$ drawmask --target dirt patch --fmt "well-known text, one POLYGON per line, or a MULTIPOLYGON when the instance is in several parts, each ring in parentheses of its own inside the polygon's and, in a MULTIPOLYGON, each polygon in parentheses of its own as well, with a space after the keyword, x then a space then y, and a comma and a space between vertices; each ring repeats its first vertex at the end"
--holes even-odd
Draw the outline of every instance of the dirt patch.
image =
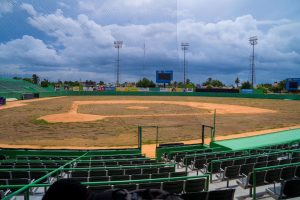
POLYGON ((142 106, 130 106, 125 108, 129 109, 140 110, 148 110, 149 108, 150 107, 142 106))
MULTIPOLYGON (((38 149, 70 149, 85 150, 108 149, 129 148, 136 148, 136 146, 110 146, 96 147, 74 146, 52 146, 30 145, 18 145, 0 144, 0 148, 17 148, 38 149)), ((216 137, 216 141, 231 139, 246 137, 253 136, 261 135, 275 132, 288 130, 293 129, 300 128, 300 125, 298 126, 287 127, 281 128, 264 130, 245 133, 240 134, 236 134, 224 136, 218 136, 216 137)), ((142 153, 151 158, 155 158, 155 154, 156 144, 146 144, 142 146, 142 153)), ((193 144, 200 143, 202 142, 199 138, 198 140, 180 141, 186 144, 193 144)), ((205 144, 209 144, 211 142, 209 137, 205 139, 205 144)))
MULTIPOLYGON (((195 109, 203 109, 208 110, 212 112, 214 109, 218 109, 218 114, 258 114, 275 113, 276 111, 265 109, 252 107, 233 105, 217 104, 211 103, 189 102, 167 101, 144 101, 128 100, 124 100, 120 101, 116 100, 117 101, 74 101, 69 111, 70 112, 65 113, 50 115, 43 116, 37 119, 44 120, 50 123, 54 123, 61 122, 65 123, 70 122, 84 122, 101 120, 107 118, 117 118, 124 117, 122 118, 137 117, 162 117, 185 116, 193 116, 201 114, 199 113, 183 113, 179 114, 173 113, 159 114, 127 115, 98 115, 84 114, 78 113, 79 106, 84 105, 93 105, 97 104, 102 105, 138 104, 169 104, 179 106, 187 106, 191 107, 195 109)), ((141 108, 141 106, 135 106, 135 107, 141 108)), ((141 109, 144 109, 143 105, 141 109)))
POLYGON ((26 100, 19 101, 7 102, 7 104, 2 106, 0 106, 0 110, 14 108, 28 105, 28 103, 35 102, 46 101, 52 99, 62 98, 65 96, 60 96, 62 97, 53 97, 45 98, 41 98, 26 100))

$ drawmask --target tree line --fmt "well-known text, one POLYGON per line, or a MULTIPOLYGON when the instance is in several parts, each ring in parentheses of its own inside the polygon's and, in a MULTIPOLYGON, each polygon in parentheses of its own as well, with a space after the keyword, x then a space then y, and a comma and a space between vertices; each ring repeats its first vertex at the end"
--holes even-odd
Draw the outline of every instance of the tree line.
MULTIPOLYGON (((19 80, 23 80, 31 83, 39 85, 42 87, 47 87, 59 85, 66 85, 70 87, 74 87, 79 86, 85 83, 88 85, 98 84, 99 85, 105 85, 107 84, 103 81, 96 82, 91 80, 87 80, 83 82, 77 81, 60 81, 52 82, 47 79, 40 80, 40 78, 37 74, 33 74, 31 78, 12 77, 14 79, 19 80)), ((279 92, 285 89, 285 80, 272 84, 270 83, 264 83, 256 85, 255 89, 261 89, 264 93, 271 92, 279 92)), ((136 82, 128 83, 126 82, 119 85, 124 86, 132 86, 148 88, 152 88, 157 87, 163 85, 157 85, 151 80, 147 78, 142 78, 136 82)), ((209 88, 222 88, 226 86, 222 81, 210 77, 199 86, 209 88)), ((187 79, 185 84, 182 82, 173 81, 169 84, 167 84, 167 87, 190 88, 194 88, 198 86, 189 79, 187 79)), ((241 82, 238 76, 234 81, 235 85, 231 85, 226 87, 228 87, 242 89, 252 89, 252 85, 249 81, 241 82)))

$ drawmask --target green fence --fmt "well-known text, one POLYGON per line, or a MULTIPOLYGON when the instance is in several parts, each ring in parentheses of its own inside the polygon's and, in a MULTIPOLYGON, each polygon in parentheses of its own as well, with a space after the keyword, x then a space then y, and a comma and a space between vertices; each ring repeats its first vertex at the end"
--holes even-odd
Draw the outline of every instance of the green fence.
POLYGON ((0 154, 9 156, 11 158, 15 158, 18 156, 27 156, 25 155, 32 156, 79 156, 86 152, 88 156, 89 155, 100 155, 98 156, 105 155, 113 155, 126 154, 124 155, 131 154, 141 154, 141 150, 139 149, 132 148, 130 149, 125 149, 99 150, 89 150, 91 151, 83 150, 44 150, 24 149, 0 149, 0 154))
MULTIPOLYGON (((101 91, 103 92, 95 91, 59 91, 55 92, 39 92, 40 97, 46 97, 69 96, 193 96, 198 97, 196 96, 202 97, 200 96, 207 97, 216 97, 239 98, 245 98, 268 99, 274 99, 295 100, 300 100, 300 95, 282 94, 251 94, 229 93, 216 93, 182 92, 158 92, 154 91, 146 92, 127 92, 105 91, 101 91)), ((1 96, 8 98, 13 98, 22 99, 22 93, 18 92, 2 92, 0 95, 1 96)))

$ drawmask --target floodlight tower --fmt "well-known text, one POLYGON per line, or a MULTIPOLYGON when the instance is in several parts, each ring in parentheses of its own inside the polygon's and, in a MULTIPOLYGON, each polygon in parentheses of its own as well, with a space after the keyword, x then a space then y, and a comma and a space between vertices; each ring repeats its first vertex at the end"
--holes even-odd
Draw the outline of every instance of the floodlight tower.
POLYGON ((117 75, 116 86, 119 86, 119 72, 120 64, 119 53, 119 49, 122 48, 123 41, 114 41, 114 47, 117 48, 117 75))
POLYGON ((186 87, 186 51, 187 51, 189 47, 189 43, 181 43, 181 47, 184 53, 184 75, 183 73, 184 77, 184 87, 186 87))
POLYGON ((255 76, 255 61, 254 46, 257 45, 258 42, 256 41, 258 40, 257 36, 253 36, 249 38, 250 45, 252 45, 252 55, 249 57, 251 57, 250 62, 250 66, 251 78, 251 82, 252 88, 254 88, 255 76))

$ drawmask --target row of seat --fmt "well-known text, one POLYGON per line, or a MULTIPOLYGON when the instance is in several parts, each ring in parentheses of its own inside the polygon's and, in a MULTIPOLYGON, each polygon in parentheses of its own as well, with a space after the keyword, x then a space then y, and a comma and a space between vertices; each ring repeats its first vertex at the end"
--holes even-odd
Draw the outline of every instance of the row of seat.
POLYGON ((236 151, 232 152, 232 151, 230 152, 224 152, 212 153, 200 155, 191 155, 183 157, 179 162, 177 162, 180 166, 184 167, 188 167, 196 160, 203 159, 207 159, 208 161, 220 159, 234 158, 239 157, 247 156, 251 156, 253 154, 250 154, 246 151, 236 151))
MULTIPOLYGON (((264 171, 260 171, 256 172, 256 186, 259 186, 271 184, 275 184, 276 182, 280 182, 296 178, 300 178, 300 166, 288 166, 290 167, 285 167, 273 169, 266 170, 264 171)), ((253 171, 248 174, 243 176, 241 179, 237 180, 237 184, 243 188, 246 189, 250 188, 250 196, 252 195, 253 179, 253 171)))
POLYGON ((181 156, 192 154, 197 154, 213 152, 214 149, 212 148, 205 148, 207 149, 191 150, 187 150, 178 152, 178 151, 171 152, 165 153, 162 155, 162 159, 166 161, 169 161, 174 160, 175 155, 176 156, 183 155, 181 156))
POLYGON ((227 166, 219 169, 219 174, 216 175, 217 178, 221 180, 227 180, 227 188, 229 185, 229 180, 236 179, 244 175, 246 175, 253 171, 255 169, 253 168, 258 168, 263 167, 280 165, 287 164, 291 163, 291 159, 284 159, 284 160, 277 161, 279 160, 265 162, 253 163, 238 165, 227 166))
POLYGON ((102 192, 106 190, 115 189, 113 188, 124 189, 130 191, 138 189, 160 189, 173 193, 177 194, 193 192, 199 192, 205 190, 206 186, 206 179, 202 178, 194 178, 196 179, 179 180, 173 181, 153 182, 149 182, 135 183, 127 184, 119 185, 121 184, 113 185, 107 185, 93 186, 89 186, 88 189, 95 192, 102 192))
POLYGON ((173 167, 149 167, 147 168, 138 168, 122 169, 118 169, 98 170, 94 170, 74 171, 70 171, 71 177, 84 177, 103 176, 122 175, 141 174, 163 173, 175 172, 175 168, 173 167))
MULTIPOLYGON (((87 158, 83 158, 86 160, 94 160, 111 159, 119 159, 136 158, 144 158, 145 156, 146 155, 138 154, 119 154, 121 155, 115 154, 117 155, 96 155, 90 156, 87 158)), ((17 156, 16 158, 19 160, 72 160, 78 157, 76 156, 17 156)))
POLYGON ((166 172, 162 173, 156 173, 138 174, 124 175, 120 175, 100 176, 83 176, 86 174, 77 174, 69 176, 69 178, 72 178, 77 180, 81 182, 98 182, 115 181, 132 180, 151 179, 164 178, 183 177, 187 176, 187 172, 166 172))
POLYGON ((49 173, 50 172, 44 171, 0 171, 0 179, 16 179, 20 178, 33 179, 37 179, 49 173))
POLYGON ((156 160, 152 160, 148 159, 150 160, 136 160, 118 161, 110 161, 104 162, 100 161, 94 162, 79 162, 75 163, 74 167, 87 168, 92 167, 109 166, 125 165, 126 166, 135 165, 152 164, 165 164, 162 162, 157 162, 156 160))
POLYGON ((269 195, 275 199, 288 199, 298 197, 300 196, 300 179, 293 179, 285 181, 280 185, 280 186, 268 188, 267 187, 266 191, 269 195))
MULTIPOLYGON (((11 163, 50 163, 54 162, 61 163, 65 163, 70 161, 74 159, 64 160, 59 159, 57 160, 50 160, 52 159, 46 160, 38 160, 40 159, 35 160, 31 160, 11 159, 7 159, 5 160, 1 160, 0 164, 11 163)), ((107 162, 122 161, 126 161, 131 160, 129 161, 142 160, 150 160, 150 158, 140 157, 142 158, 137 157, 139 158, 134 157, 136 158, 113 158, 89 160, 78 160, 77 162, 87 163, 102 162, 107 162)))
MULTIPOLYGON (((208 158, 206 159, 214 158, 218 158, 220 159, 225 158, 242 156, 253 155, 270 153, 274 152, 274 149, 280 150, 284 150, 294 148, 292 149, 298 148, 300 147, 298 144, 295 146, 289 146, 289 144, 282 144, 280 145, 276 145, 259 149, 255 149, 240 151, 233 151, 217 152, 219 151, 209 153, 205 152, 204 152, 197 154, 193 154, 193 152, 187 151, 189 152, 176 153, 172 159, 171 160, 177 163, 180 163, 184 165, 186 164, 189 165, 193 160, 197 159, 208 158)), ((293 152, 291 157, 300 157, 300 153, 298 152, 293 152)))
POLYGON ((30 169, 39 168, 57 168, 65 164, 61 163, 50 163, 46 164, 40 163, 36 163, 34 164, 13 164, 9 165, 11 164, 0 165, 0 169, 27 169, 27 167, 30 171, 30 169))
POLYGON ((234 198, 235 189, 222 189, 218 190, 215 190, 198 192, 186 193, 180 195, 180 197, 184 200, 233 200, 234 198))
POLYGON ((222 160, 218 161, 218 159, 198 159, 193 162, 192 161, 191 169, 194 170, 201 170, 201 171, 206 173, 207 172, 217 173, 221 167, 223 170, 225 167, 235 165, 240 165, 249 164, 253 163, 255 168, 280 164, 294 163, 299 161, 300 159, 300 158, 287 159, 287 156, 285 156, 281 154, 273 154, 271 155, 266 155, 246 157, 245 158, 241 157, 239 157, 235 159, 226 160, 222 160))

